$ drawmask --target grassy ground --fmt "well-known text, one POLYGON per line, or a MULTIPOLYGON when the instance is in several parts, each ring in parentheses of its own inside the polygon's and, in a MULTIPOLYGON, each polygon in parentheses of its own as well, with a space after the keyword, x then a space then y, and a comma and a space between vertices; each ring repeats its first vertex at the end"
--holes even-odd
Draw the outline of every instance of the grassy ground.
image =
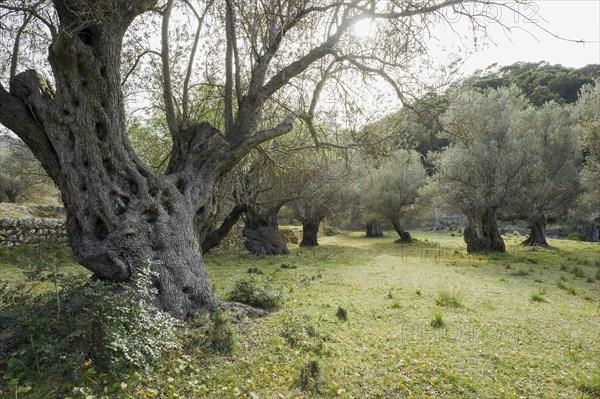
MULTIPOLYGON (((248 268, 258 268, 265 273, 256 277, 272 289, 282 290, 286 296, 282 308, 261 319, 247 320, 237 325, 237 348, 231 356, 220 356, 203 350, 189 337, 184 348, 161 363, 154 379, 145 378, 124 388, 119 396, 137 398, 162 397, 207 398, 307 398, 311 397, 370 398, 593 398, 600 397, 600 246, 575 241, 549 240, 550 248, 523 248, 516 244, 524 238, 507 236, 508 254, 466 256, 462 238, 445 233, 415 233, 417 244, 405 245, 395 244, 392 232, 382 239, 365 239, 358 233, 322 238, 320 247, 313 249, 294 249, 291 256, 255 258, 233 253, 209 254, 206 258, 211 278, 217 292, 224 297, 238 279, 248 276, 248 268)), ((12 257, 0 264, 1 280, 10 279, 15 267, 12 257)), ((34 389, 18 398, 37 397, 34 389)))

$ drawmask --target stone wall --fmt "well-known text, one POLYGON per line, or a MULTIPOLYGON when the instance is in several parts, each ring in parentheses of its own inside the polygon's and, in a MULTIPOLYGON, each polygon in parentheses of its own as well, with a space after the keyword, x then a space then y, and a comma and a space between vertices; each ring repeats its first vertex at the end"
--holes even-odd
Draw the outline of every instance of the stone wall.
POLYGON ((0 245, 11 247, 24 244, 33 244, 48 240, 66 241, 65 223, 64 220, 56 219, 28 218, 21 218, 13 219, 6 217, 0 217, 0 245))

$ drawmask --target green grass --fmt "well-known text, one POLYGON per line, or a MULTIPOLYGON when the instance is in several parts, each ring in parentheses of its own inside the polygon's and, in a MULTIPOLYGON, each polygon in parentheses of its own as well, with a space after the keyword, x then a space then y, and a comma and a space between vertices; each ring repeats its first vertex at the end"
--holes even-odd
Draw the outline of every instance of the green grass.
MULTIPOLYGON (((466 255, 462 237, 452 237, 445 233, 410 232, 419 242, 411 245, 393 243, 396 238, 390 231, 384 239, 368 240, 355 233, 320 238, 320 247, 313 249, 292 247, 292 255, 254 258, 232 253, 206 256, 211 281, 220 296, 226 297, 237 281, 247 276, 250 268, 259 268, 264 275, 253 275, 258 281, 284 293, 285 300, 279 309, 260 319, 244 319, 235 325, 235 350, 226 356, 196 344, 194 339, 160 363, 152 379, 143 376, 127 379, 127 386, 109 396, 117 398, 179 397, 184 398, 403 398, 407 397, 474 398, 548 397, 593 398, 598 396, 599 305, 598 281, 590 282, 560 268, 561 263, 576 264, 588 276, 597 276, 598 245, 566 240, 549 240, 550 248, 527 248, 517 245, 523 237, 507 237, 507 254, 466 255), (525 270, 526 274, 514 279, 510 272, 525 270), (572 295, 557 283, 575 289, 578 295, 572 295), (533 298, 532 291, 548 302, 541 304, 533 298), (340 308, 347 314, 346 322, 337 316, 340 308), (433 326, 438 314, 444 328, 433 326), (282 264, 298 266, 294 268, 282 268, 282 264)), ((48 378, 32 385, 30 392, 18 394, 18 398, 57 397, 48 393, 54 385, 66 384, 60 392, 70 394, 73 384, 48 378)), ((95 377, 78 383, 100 392, 108 380, 102 377, 95 377)), ((3 279, 16 275, 17 265, 11 260, 0 263, 3 279)), ((5 387, 0 396, 15 397, 15 393, 5 387)), ((78 268, 69 263, 69 270, 78 268)))

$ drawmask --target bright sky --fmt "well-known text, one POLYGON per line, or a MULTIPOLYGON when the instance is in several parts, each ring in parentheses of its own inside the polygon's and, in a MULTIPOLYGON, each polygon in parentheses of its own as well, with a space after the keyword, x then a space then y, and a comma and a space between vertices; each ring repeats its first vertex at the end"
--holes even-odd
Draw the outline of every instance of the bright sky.
POLYGON ((517 28, 506 34, 498 29, 492 29, 490 33, 497 45, 493 44, 471 56, 464 64, 463 70, 467 75, 478 69, 482 69, 491 64, 508 65, 518 61, 526 61, 530 62, 547 61, 553 64, 561 64, 568 67, 580 67, 594 63, 600 63, 600 0, 538 0, 531 3, 531 8, 523 9, 523 13, 538 21, 541 26, 551 32, 565 38, 584 41, 588 43, 575 43, 562 40, 553 37, 531 23, 524 23, 522 17, 517 15, 509 15, 507 11, 501 16, 512 23, 517 28))

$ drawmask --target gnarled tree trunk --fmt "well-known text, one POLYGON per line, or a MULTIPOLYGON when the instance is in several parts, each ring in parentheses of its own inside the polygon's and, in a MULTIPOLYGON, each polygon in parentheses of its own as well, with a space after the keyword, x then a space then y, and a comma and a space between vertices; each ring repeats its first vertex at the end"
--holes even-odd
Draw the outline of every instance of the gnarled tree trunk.
POLYGON ((381 226, 377 224, 371 223, 367 223, 366 226, 366 237, 371 238, 378 238, 383 237, 383 230, 381 226))
POLYGON ((249 208, 244 218, 245 222, 245 226, 243 230, 243 234, 245 238, 245 245, 249 252, 256 256, 273 255, 285 255, 290 254, 285 242, 279 234, 278 228, 277 215, 279 208, 275 210, 269 210, 266 216, 263 216, 249 208))
POLYGON ((23 72, 12 79, 9 93, 0 84, 0 121, 22 138, 60 189, 67 216, 67 234, 76 259, 100 278, 115 281, 124 281, 134 277, 142 261, 150 261, 156 274, 153 284, 158 290, 153 302, 160 308, 179 318, 185 318, 201 308, 212 308, 218 301, 211 290, 195 229, 209 211, 212 186, 225 169, 241 157, 241 153, 233 156, 232 147, 219 132, 206 122, 178 132, 174 140, 173 156, 166 174, 154 173, 141 162, 128 142, 120 74, 122 38, 129 24, 139 14, 153 5, 152 1, 138 0, 111 4, 98 2, 92 11, 88 2, 56 1, 54 5, 59 15, 61 26, 50 47, 49 61, 53 69, 55 88, 34 71, 23 72))
POLYGON ((471 253, 476 252, 485 252, 489 251, 496 252, 506 252, 505 245, 502 237, 499 232, 497 224, 496 213, 494 209, 487 209, 479 215, 473 216, 468 216, 469 222, 463 233, 464 239, 467 244, 467 252, 471 253))
POLYGON ((399 236, 400 238, 395 242, 406 243, 410 243, 414 242, 409 232, 405 231, 397 220, 391 220, 393 227, 399 236))
POLYGON ((302 240, 299 246, 318 246, 318 242, 317 238, 320 221, 318 220, 308 220, 303 222, 302 240))
POLYGON ((528 246, 548 246, 546 239, 545 233, 545 229, 546 219, 544 215, 533 215, 529 218, 530 230, 530 236, 521 244, 528 246))

